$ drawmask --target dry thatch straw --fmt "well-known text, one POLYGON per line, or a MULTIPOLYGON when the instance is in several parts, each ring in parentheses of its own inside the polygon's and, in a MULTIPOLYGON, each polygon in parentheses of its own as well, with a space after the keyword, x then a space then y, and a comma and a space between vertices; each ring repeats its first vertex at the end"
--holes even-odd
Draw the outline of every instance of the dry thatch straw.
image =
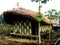
MULTIPOLYGON (((21 8, 16 8, 18 9, 14 9, 3 12, 4 16, 7 15, 9 14, 7 13, 11 13, 16 15, 20 14, 19 15, 23 14, 21 15, 26 16, 30 18, 34 18, 34 20, 37 16, 37 12, 32 11, 27 9, 21 8)), ((49 19, 45 16, 42 17, 46 20, 42 20, 46 23, 49 24, 57 24, 57 22, 53 20, 49 19)))

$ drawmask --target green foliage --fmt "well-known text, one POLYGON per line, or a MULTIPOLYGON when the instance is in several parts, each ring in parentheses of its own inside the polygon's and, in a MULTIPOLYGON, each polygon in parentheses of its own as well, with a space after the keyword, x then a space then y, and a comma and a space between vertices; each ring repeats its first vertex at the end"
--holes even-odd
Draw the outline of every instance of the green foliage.
POLYGON ((59 19, 60 18, 59 14, 60 15, 59 11, 58 13, 57 10, 53 9, 50 10, 46 12, 45 12, 47 16, 49 16, 50 19, 59 19))
POLYGON ((45 19, 43 18, 41 13, 39 11, 37 14, 36 20, 39 22, 43 20, 45 19))
POLYGON ((33 3, 33 1, 37 2, 41 1, 41 3, 45 4, 50 0, 31 0, 33 3))
POLYGON ((46 4, 46 2, 50 1, 48 0, 42 0, 44 1, 40 1, 45 4, 46 4))
POLYGON ((40 2, 44 4, 48 3, 46 2, 50 0, 32 0, 30 1, 34 2, 32 1, 39 2, 39 11, 37 15, 38 15, 36 19, 36 20, 40 22, 40 21, 44 20, 44 19, 41 14, 40 11, 41 6, 40 8, 40 2))
POLYGON ((10 28, 13 26, 9 25, 3 25, 5 24, 1 25, 0 26, 0 35, 9 35, 10 33, 13 29, 14 28, 10 28))
POLYGON ((38 0, 31 0, 33 3, 33 1, 38 2, 38 0))
POLYGON ((4 24, 5 23, 3 19, 3 14, 1 14, 0 17, 0 24, 4 24))
POLYGON ((40 16, 35 19, 40 22, 41 21, 45 18, 42 18, 42 16, 40 16))

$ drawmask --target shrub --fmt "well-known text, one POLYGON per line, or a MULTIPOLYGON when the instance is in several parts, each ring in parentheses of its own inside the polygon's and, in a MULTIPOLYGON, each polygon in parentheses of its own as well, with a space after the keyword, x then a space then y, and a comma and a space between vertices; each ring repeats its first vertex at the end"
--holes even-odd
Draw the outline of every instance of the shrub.
POLYGON ((4 25, 0 25, 0 35, 9 35, 12 30, 13 32, 13 28, 10 28, 14 26, 8 25, 2 24, 4 25))

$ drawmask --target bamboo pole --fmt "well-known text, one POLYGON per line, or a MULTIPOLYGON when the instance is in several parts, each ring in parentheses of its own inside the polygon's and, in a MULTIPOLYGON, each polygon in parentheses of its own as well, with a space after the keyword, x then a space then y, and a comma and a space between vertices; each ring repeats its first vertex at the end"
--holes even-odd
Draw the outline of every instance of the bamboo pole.
MULTIPOLYGON (((39 21, 38 24, 39 32, 38 30, 39 40, 39 45, 41 44, 41 36, 40 32, 41 34, 40 23, 39 21)), ((39 0, 39 17, 40 15, 40 7, 41 9, 40 2, 42 1, 39 0)))
MULTIPOLYGON (((31 29, 31 22, 29 22, 29 27, 30 25, 29 29, 30 31, 30 35, 32 35, 31 32, 32 32, 31 29)), ((29 38, 32 39, 32 36, 29 38)))
POLYGON ((39 29, 38 33, 39 37, 39 45, 41 44, 41 33, 40 35, 41 32, 40 23, 40 21, 38 25, 39 29))
POLYGON ((50 24, 49 35, 49 45, 51 45, 51 31, 52 33, 51 26, 51 21, 50 19, 50 24))
POLYGON ((21 23, 20 21, 19 25, 20 35, 21 33, 21 23))
POLYGON ((21 23, 21 40, 22 38, 22 21, 21 23))
MULTIPOLYGON (((26 28, 25 30, 25 36, 26 34, 26 28)), ((26 40, 26 35, 25 38, 26 40)))

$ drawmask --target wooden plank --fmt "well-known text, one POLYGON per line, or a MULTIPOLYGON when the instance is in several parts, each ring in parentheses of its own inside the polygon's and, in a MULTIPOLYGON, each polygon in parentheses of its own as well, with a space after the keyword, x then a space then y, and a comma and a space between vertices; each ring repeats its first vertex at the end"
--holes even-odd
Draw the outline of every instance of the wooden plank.
POLYGON ((34 37, 38 37, 38 35, 26 35, 20 34, 10 33, 11 35, 14 34, 12 35, 24 36, 34 37))
POLYGON ((34 44, 38 43, 38 40, 34 40, 22 39, 10 38, 9 38, 5 40, 15 42, 27 43, 36 43, 34 44))

